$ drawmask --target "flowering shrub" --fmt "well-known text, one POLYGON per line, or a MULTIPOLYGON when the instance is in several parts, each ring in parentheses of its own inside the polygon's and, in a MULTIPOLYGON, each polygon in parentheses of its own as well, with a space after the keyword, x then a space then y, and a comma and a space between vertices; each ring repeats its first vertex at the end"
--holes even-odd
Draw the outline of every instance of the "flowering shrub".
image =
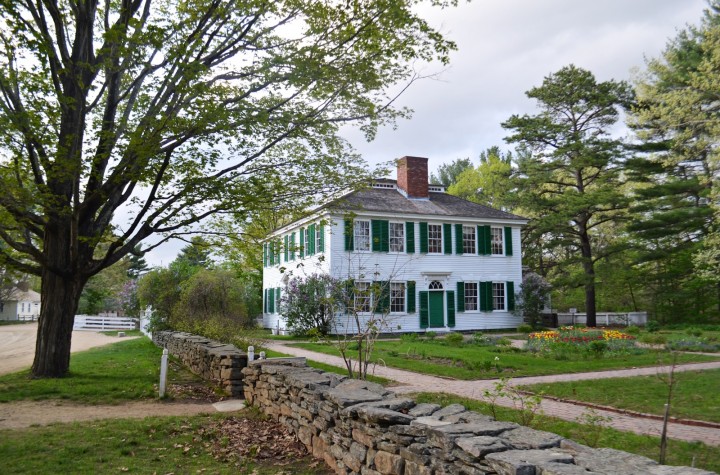
POLYGON ((527 345, 528 351, 539 353, 548 353, 559 359, 568 359, 568 353, 599 356, 609 351, 617 353, 626 352, 635 346, 635 337, 617 330, 599 329, 581 327, 566 326, 555 330, 530 333, 527 345))

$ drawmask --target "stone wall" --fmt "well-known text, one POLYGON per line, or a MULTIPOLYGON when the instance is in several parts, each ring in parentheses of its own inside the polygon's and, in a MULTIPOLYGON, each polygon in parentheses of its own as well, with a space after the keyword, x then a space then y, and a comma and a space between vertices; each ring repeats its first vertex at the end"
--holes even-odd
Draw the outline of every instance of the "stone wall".
POLYGON ((178 358, 193 372, 206 380, 216 383, 228 394, 232 396, 241 397, 243 393, 243 376, 241 370, 247 366, 247 354, 239 350, 234 346, 203 337, 183 332, 165 331, 157 331, 152 334, 153 342, 160 347, 167 348, 169 353, 178 358))
POLYGON ((466 410, 462 405, 451 405, 444 408, 434 404, 417 404, 410 399, 399 397, 377 384, 356 380, 306 367, 304 363, 267 360, 256 360, 244 369, 246 400, 291 428, 317 459, 322 459, 339 474, 362 474, 429 475, 433 474, 570 475, 616 474, 653 475, 708 475, 712 472, 685 467, 662 466, 647 458, 611 449, 591 449, 551 433, 535 430, 509 422, 499 422, 487 416, 466 410))

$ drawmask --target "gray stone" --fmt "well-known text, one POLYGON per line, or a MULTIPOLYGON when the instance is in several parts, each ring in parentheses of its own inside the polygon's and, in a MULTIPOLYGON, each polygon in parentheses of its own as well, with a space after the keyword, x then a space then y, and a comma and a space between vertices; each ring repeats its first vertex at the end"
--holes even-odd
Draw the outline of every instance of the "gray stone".
POLYGON ((653 473, 651 470, 658 467, 658 463, 651 459, 641 456, 632 454, 612 449, 602 448, 581 452, 574 455, 575 464, 585 468, 590 471, 595 471, 601 473, 627 473, 647 475, 653 473))
POLYGON ((377 423, 383 425, 394 425, 398 424, 407 425, 411 423, 414 419, 412 417, 405 414, 388 409, 376 407, 369 407, 361 406, 354 411, 360 419, 370 422, 377 423))
POLYGON ((441 408, 441 406, 437 404, 426 403, 422 403, 417 405, 408 411, 408 414, 414 417, 419 417, 430 416, 441 408))
POLYGON ((348 407, 342 412, 353 414, 357 409, 364 408, 382 408, 394 411, 404 411, 414 407, 416 403, 412 400, 407 398, 387 398, 377 401, 363 403, 353 406, 348 407))
POLYGON ((476 436, 474 437, 463 437, 455 440, 455 444, 461 449, 471 455, 480 459, 484 458, 487 454, 509 450, 510 448, 502 439, 490 436, 476 436))
POLYGON ((333 388, 328 390, 323 393, 324 397, 333 402, 342 408, 358 404, 364 402, 376 401, 381 400, 383 396, 375 392, 372 392, 366 389, 350 389, 342 388, 344 382, 333 388))
POLYGON ((411 422, 411 426, 430 427, 435 427, 451 425, 452 423, 446 421, 442 421, 434 417, 419 417, 411 422))
POLYGON ((366 390, 377 394, 382 396, 386 396, 392 393, 379 384, 367 381, 352 379, 348 379, 339 383, 335 388, 339 390, 366 390))
POLYGON ((601 475, 597 472, 589 471, 582 467, 572 464, 552 462, 540 465, 536 471, 537 475, 601 475))
POLYGON ((409 460, 406 460, 405 464, 405 468, 404 475, 431 475, 432 471, 429 467, 419 464, 409 460))
POLYGON ((441 409, 434 413, 434 417, 441 419, 446 416, 457 414, 466 411, 466 409, 463 405, 457 404, 451 404, 441 409))
POLYGON ((650 469, 650 473, 653 475, 717 475, 716 473, 700 469, 693 468, 687 467, 669 466, 665 465, 657 465, 659 466, 650 469))
POLYGON ((552 463, 560 463, 573 464, 573 457, 567 453, 548 450, 511 450, 504 452, 489 454, 485 457, 486 462, 501 475, 536 475, 536 473, 542 473, 541 469, 536 471, 536 467, 552 463))
POLYGON ((559 447, 564 437, 548 432, 535 430, 524 426, 520 426, 515 429, 503 432, 500 436, 507 443, 516 449, 541 449, 559 447))

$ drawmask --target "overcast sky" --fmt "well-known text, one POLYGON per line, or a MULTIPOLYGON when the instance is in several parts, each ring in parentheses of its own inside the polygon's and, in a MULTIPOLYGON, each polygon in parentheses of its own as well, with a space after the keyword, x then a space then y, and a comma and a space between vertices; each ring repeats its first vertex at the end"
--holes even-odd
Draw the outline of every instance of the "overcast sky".
MULTIPOLYGON (((428 73, 442 71, 437 79, 419 81, 401 97, 400 104, 414 109, 412 119, 399 122, 397 130, 381 129, 373 143, 367 143, 361 133, 346 128, 344 135, 367 161, 374 164, 407 155, 428 157, 430 171, 457 158, 469 157, 476 160, 480 152, 495 144, 510 150, 503 140, 506 134, 499 124, 513 115, 532 112, 534 105, 524 94, 527 90, 542 83, 543 78, 569 64, 590 70, 598 80, 631 80, 635 71, 645 70, 645 58, 658 57, 669 40, 688 24, 698 24, 707 3, 703 0, 475 0, 471 3, 444 10, 427 8, 425 17, 458 45, 458 50, 452 54, 450 65, 444 70, 438 65, 428 66, 423 72, 428 73)), ((150 265, 168 265, 183 244, 169 243, 145 256, 150 265)))

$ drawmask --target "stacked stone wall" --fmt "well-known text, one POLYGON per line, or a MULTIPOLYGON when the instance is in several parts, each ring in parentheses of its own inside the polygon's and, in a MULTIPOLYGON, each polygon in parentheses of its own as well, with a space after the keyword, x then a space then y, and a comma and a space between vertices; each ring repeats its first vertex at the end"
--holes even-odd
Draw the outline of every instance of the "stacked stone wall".
POLYGON ((190 370, 204 379, 213 382, 219 386, 229 395, 239 397, 243 396, 243 379, 242 368, 247 367, 247 354, 234 346, 199 336, 183 332, 165 331, 157 331, 152 334, 153 342, 158 346, 168 349, 169 353, 182 361, 190 370))
POLYGON ((310 368, 300 362, 256 360, 243 370, 246 400, 292 429, 314 457, 324 460, 337 474, 439 475, 444 474, 491 475, 590 475, 596 474, 673 475, 709 475, 713 472, 686 467, 661 466, 651 459, 611 449, 592 449, 551 433, 535 430, 509 422, 501 422, 466 409, 460 405, 451 405, 444 408, 434 404, 417 404, 411 399, 399 397, 377 384, 356 380, 310 368))

